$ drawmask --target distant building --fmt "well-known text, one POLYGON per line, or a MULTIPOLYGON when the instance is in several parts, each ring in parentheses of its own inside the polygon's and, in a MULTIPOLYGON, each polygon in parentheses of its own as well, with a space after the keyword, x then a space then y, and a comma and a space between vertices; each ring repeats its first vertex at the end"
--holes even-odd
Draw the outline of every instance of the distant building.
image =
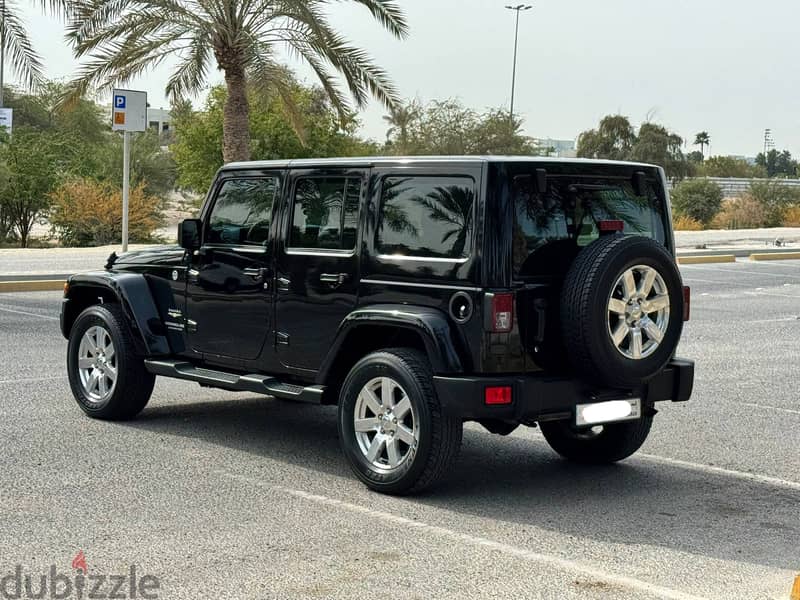
POLYGON ((171 118, 169 110, 149 108, 147 110, 148 127, 155 130, 160 134, 168 133, 171 129, 171 118))
MULTIPOLYGON (((170 114, 168 110, 151 108, 148 107, 147 112, 147 120, 148 128, 154 130, 160 134, 169 134, 172 130, 172 122, 170 114)), ((108 105, 109 117, 110 122, 111 105, 108 105)))
POLYGON ((536 141, 539 147, 547 151, 549 156, 564 158, 574 158, 576 155, 576 144, 575 140, 563 140, 548 138, 537 138, 536 141))
POLYGON ((747 162, 749 165, 754 166, 756 163, 756 158, 742 155, 729 155, 726 157, 747 162))

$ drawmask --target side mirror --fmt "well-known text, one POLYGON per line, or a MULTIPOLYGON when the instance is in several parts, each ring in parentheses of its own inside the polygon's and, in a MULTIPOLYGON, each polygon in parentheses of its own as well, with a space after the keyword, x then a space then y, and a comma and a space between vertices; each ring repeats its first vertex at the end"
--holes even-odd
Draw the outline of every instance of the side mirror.
POLYGON ((201 244, 201 233, 202 221, 198 219, 187 219, 178 224, 178 244, 182 247, 191 251, 200 248, 201 244))

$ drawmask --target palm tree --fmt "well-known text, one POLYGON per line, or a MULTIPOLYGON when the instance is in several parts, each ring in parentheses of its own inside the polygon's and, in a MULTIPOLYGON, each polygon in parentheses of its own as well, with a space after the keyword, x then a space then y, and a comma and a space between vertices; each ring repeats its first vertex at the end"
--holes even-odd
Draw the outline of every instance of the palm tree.
MULTIPOLYGON (((33 48, 23 22, 18 13, 19 7, 9 0, 0 0, 0 108, 3 104, 4 67, 6 55, 10 57, 10 62, 13 73, 20 80, 25 88, 31 90, 37 90, 44 84, 45 80, 40 57, 33 48)), ((43 8, 58 16, 65 16, 68 11, 69 0, 42 0, 40 3, 43 8)))
MULTIPOLYGON (((73 0, 73 13, 68 31, 77 58, 87 58, 76 80, 72 82, 71 97, 78 97, 89 90, 106 91, 139 76, 167 59, 177 58, 177 63, 167 84, 167 93, 174 100, 198 93, 207 81, 213 62, 223 73, 227 89, 223 121, 223 157, 226 162, 250 159, 248 85, 259 91, 275 90, 296 122, 299 116, 293 113, 291 103, 292 77, 280 60, 280 50, 287 48, 312 69, 344 122, 351 116, 348 93, 343 90, 334 74, 340 74, 357 107, 363 107, 371 94, 391 109, 396 105, 397 94, 386 72, 375 64, 365 51, 352 45, 330 25, 324 10, 331 0, 73 0)), ((394 0, 351 0, 366 7, 380 24, 398 39, 406 37, 408 29, 403 12, 394 0)))
POLYGON ((417 100, 411 100, 405 104, 389 109, 389 114, 384 116, 383 119, 389 126, 386 133, 387 141, 394 136, 397 138, 395 146, 398 154, 406 154, 409 150, 409 127, 419 115, 421 111, 421 106, 417 100))
POLYGON ((695 138, 694 145, 700 145, 700 152, 704 155, 704 148, 710 144, 710 137, 707 131, 703 131, 698 133, 697 133, 695 138))

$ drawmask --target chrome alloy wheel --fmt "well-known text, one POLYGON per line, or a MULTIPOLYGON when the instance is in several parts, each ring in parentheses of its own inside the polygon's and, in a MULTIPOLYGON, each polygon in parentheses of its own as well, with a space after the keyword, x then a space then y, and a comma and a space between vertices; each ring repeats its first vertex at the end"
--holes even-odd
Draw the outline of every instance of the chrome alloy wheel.
POLYGON ((670 303, 668 291, 663 278, 654 268, 644 265, 636 265, 623 272, 614 285, 608 303, 608 332, 614 345, 621 354, 629 359, 638 360, 648 357, 659 347, 668 327, 670 315, 670 303))
POLYGON ((109 332, 103 326, 93 326, 86 331, 81 339, 78 350, 78 373, 83 391, 92 403, 102 403, 108 400, 114 391, 117 378, 117 361, 114 346, 109 332))
POLYGON ((397 381, 388 377, 378 377, 372 379, 361 389, 356 400, 354 410, 354 431, 360 450, 373 467, 386 471, 397 469, 404 463, 416 448, 419 440, 419 424, 407 394, 397 381))

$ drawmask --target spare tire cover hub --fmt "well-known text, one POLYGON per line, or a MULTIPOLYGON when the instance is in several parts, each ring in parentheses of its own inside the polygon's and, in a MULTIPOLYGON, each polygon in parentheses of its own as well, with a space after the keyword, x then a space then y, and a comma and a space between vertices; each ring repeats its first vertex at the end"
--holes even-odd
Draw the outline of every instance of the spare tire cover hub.
POLYGON ((669 323, 670 311, 668 290, 663 278, 657 270, 648 265, 636 265, 625 270, 619 277, 613 287, 608 302, 608 333, 618 351, 627 358, 637 360, 650 356, 659 346, 663 339, 669 323))

